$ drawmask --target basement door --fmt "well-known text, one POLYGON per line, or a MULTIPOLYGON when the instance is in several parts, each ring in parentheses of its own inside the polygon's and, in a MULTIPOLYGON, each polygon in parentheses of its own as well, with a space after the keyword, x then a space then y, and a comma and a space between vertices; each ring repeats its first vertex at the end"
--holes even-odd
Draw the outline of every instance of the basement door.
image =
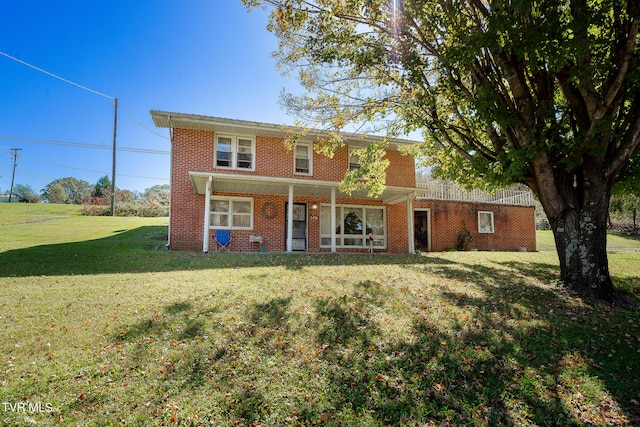
POLYGON ((430 209, 414 209, 414 235, 415 249, 422 251, 431 251, 431 226, 430 209))
MULTIPOLYGON (((307 207, 306 203, 293 203, 293 222, 292 245, 292 251, 307 251, 307 207)), ((286 244, 288 236, 288 229, 287 225, 288 221, 288 202, 285 202, 285 251, 286 249, 286 244)))

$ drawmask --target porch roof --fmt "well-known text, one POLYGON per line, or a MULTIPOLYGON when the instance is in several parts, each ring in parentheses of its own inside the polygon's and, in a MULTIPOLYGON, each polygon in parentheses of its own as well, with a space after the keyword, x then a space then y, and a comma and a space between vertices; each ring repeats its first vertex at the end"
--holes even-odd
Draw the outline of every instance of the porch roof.
POLYGON ((396 204, 407 200, 408 195, 415 195, 420 189, 408 187, 387 186, 379 198, 369 197, 366 191, 355 191, 349 195, 339 190, 339 182, 294 178, 288 178, 264 176, 191 171, 189 175, 196 193, 205 195, 207 180, 212 179, 211 189, 212 193, 217 192, 248 194, 265 194, 288 195, 290 185, 294 185, 294 191, 297 196, 331 197, 331 189, 335 189, 337 197, 360 198, 360 199, 379 200, 386 204, 396 204))

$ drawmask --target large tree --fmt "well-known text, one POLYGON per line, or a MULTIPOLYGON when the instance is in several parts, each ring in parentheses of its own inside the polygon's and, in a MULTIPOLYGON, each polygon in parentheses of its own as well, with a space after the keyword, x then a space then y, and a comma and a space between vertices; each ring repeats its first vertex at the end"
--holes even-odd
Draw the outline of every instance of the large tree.
POLYGON ((156 185, 146 189, 141 196, 148 202, 155 202, 165 206, 169 206, 170 188, 170 184, 163 184, 161 185, 156 185))
POLYGON ((72 177, 65 177, 53 181, 46 185, 42 192, 43 196, 51 203, 60 203, 81 204, 89 201, 91 195, 92 187, 87 181, 72 177))
MULTIPOLYGON (((592 297, 616 303, 625 302, 615 291, 609 274, 606 247, 606 221, 612 184, 640 143, 640 73, 638 69, 640 4, 637 0, 404 0, 242 0, 249 8, 267 4, 271 6, 269 28, 279 39, 278 59, 285 72, 296 71, 307 93, 284 95, 285 105, 307 125, 336 131, 324 144, 333 147, 340 146, 339 131, 367 123, 381 123, 390 137, 421 129, 425 138, 420 151, 433 164, 435 173, 469 185, 501 186, 513 183, 527 184, 539 198, 552 226, 560 263, 561 279, 565 284, 592 297)), ((366 168, 373 167, 383 147, 372 146, 363 158, 366 168)), ((384 178, 378 169, 370 177, 369 184, 375 191, 384 178)))
POLYGON ((94 186, 91 196, 95 198, 110 198, 112 193, 112 183, 107 174, 98 180, 94 186))
POLYGON ((35 203, 40 202, 41 196, 35 192, 31 186, 27 184, 17 184, 14 188, 13 192, 19 202, 35 203))

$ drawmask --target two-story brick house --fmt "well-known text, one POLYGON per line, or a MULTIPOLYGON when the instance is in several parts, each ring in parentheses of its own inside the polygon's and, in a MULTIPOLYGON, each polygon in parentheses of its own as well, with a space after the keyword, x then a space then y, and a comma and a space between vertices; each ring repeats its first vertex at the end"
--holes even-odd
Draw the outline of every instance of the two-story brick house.
POLYGON ((286 128, 279 125, 152 110, 151 114, 156 126, 171 129, 171 195, 169 245, 172 249, 209 251, 213 244, 212 237, 216 229, 229 229, 234 238, 231 244, 231 251, 249 251, 258 249, 249 236, 259 236, 266 251, 350 252, 374 249, 381 252, 412 253, 417 249, 440 251, 455 248, 459 234, 468 231, 478 236, 472 246, 484 250, 535 250, 535 231, 533 207, 502 204, 452 201, 448 198, 423 196, 428 189, 416 187, 415 163, 413 158, 400 154, 397 147, 414 142, 405 140, 391 140, 384 157, 390 162, 387 172, 386 188, 379 198, 370 198, 365 192, 341 193, 339 186, 346 172, 358 164, 352 149, 365 146, 372 140, 355 134, 344 134, 345 146, 331 158, 315 153, 312 142, 319 135, 311 132, 291 149, 285 146, 286 128))

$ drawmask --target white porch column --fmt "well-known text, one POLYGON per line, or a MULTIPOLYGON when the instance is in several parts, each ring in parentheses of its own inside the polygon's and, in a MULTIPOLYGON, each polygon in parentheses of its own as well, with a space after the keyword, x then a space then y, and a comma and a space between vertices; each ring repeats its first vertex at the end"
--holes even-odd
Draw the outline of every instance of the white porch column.
POLYGON ((331 237, 331 252, 334 253, 336 252, 336 190, 333 186, 331 189, 331 202, 330 211, 331 219, 330 217, 331 237))
POLYGON ((293 223, 293 198, 294 194, 293 191, 294 185, 289 185, 288 203, 287 210, 287 231, 286 252, 292 252, 292 245, 293 223))
POLYGON ((212 177, 209 177, 206 183, 205 199, 203 235, 203 243, 202 252, 207 253, 209 249, 209 245, 210 209, 210 201, 211 191, 212 177))
POLYGON ((414 221, 413 206, 412 202, 415 195, 410 193, 407 197, 407 213, 408 235, 408 252, 411 254, 415 254, 414 229, 414 221))

